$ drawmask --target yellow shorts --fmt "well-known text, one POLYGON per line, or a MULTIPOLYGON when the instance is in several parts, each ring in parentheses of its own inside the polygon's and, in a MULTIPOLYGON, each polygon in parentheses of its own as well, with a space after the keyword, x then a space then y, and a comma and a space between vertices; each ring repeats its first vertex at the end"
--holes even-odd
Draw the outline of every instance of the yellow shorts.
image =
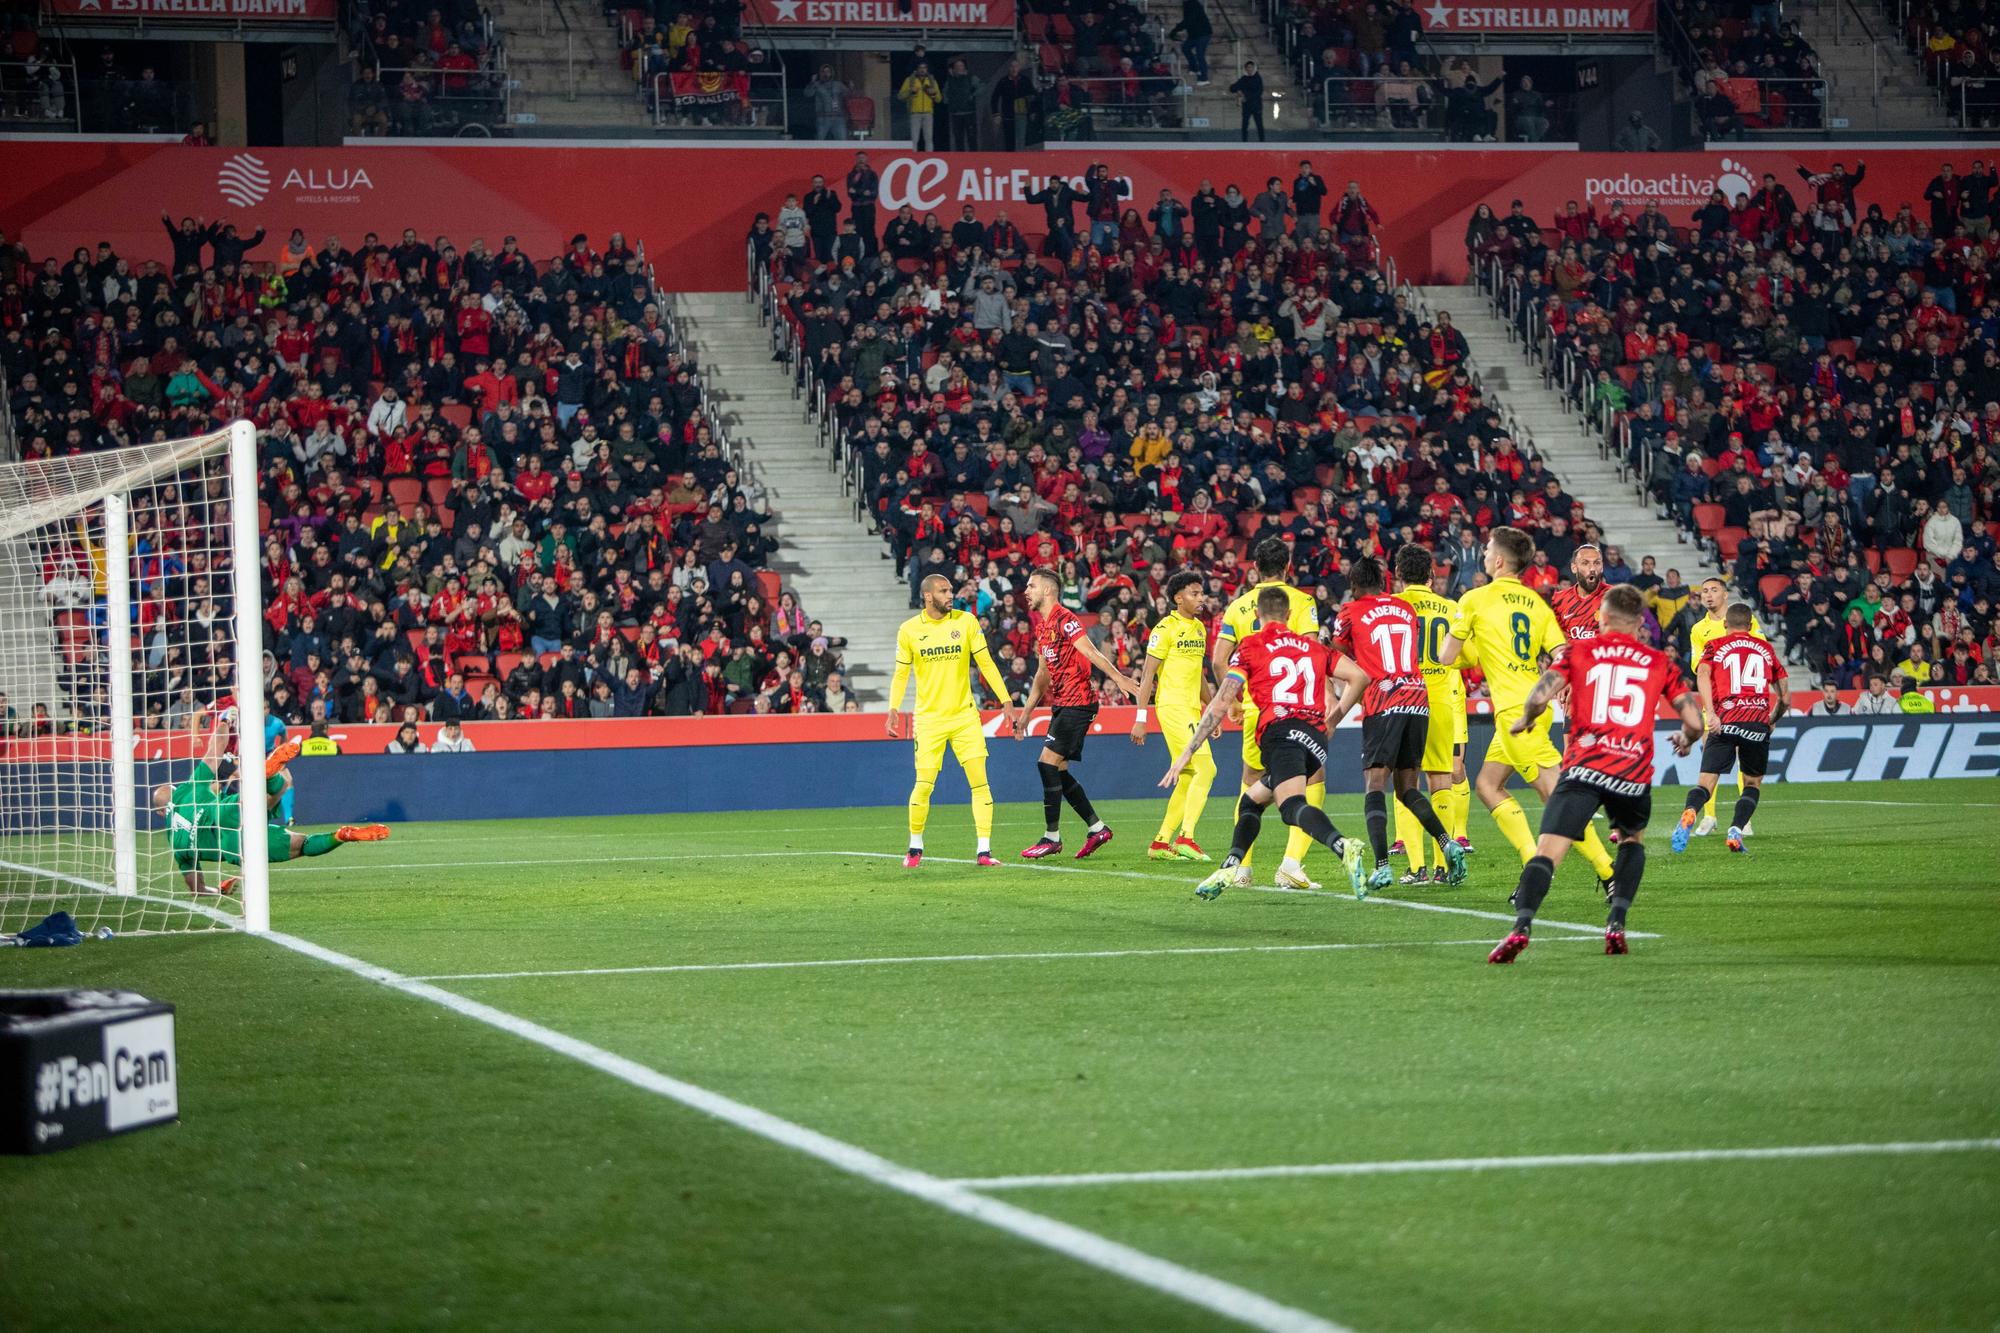
POLYGON ((1245 697, 1242 712, 1242 757, 1245 767, 1252 771, 1260 771, 1264 768, 1263 758, 1257 739, 1258 711, 1249 700, 1245 697))
POLYGON ((1421 764, 1422 771, 1433 773, 1453 771, 1456 747, 1465 744, 1468 732, 1464 702, 1461 697, 1432 701, 1426 744, 1421 764))
POLYGON ((971 760, 984 761, 987 757, 986 739, 977 711, 970 711, 957 718, 949 718, 929 723, 919 719, 916 725, 915 748, 915 765, 917 773, 934 775, 941 769, 945 751, 948 745, 962 767, 971 760))
MULTIPOLYGON (((1196 729, 1203 714, 1200 708, 1192 710, 1170 707, 1161 707, 1156 711, 1162 734, 1166 741, 1171 757, 1178 754, 1196 729)), ((1197 758, 1208 753, 1209 743, 1205 742, 1195 753, 1197 758)))
POLYGON ((1526 780, 1533 783, 1542 768, 1560 768, 1560 755, 1549 738, 1554 714, 1546 710, 1525 734, 1514 735, 1510 729, 1522 717, 1523 709, 1516 707, 1495 712, 1495 732, 1485 757, 1485 763, 1500 762, 1512 767, 1526 780))

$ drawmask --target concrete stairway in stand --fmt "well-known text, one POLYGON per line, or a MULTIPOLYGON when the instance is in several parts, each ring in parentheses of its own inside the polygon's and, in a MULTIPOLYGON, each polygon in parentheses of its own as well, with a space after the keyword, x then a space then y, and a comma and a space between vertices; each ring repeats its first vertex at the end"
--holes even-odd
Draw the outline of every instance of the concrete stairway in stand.
POLYGON ((1896 38, 1896 21, 1872 0, 1831 0, 1786 12, 1799 20, 1802 35, 1813 48, 1828 82, 1828 116, 1831 121, 1846 120, 1847 128, 1859 131, 1896 130, 1950 132, 1956 123, 1942 110, 1937 92, 1925 80, 1914 56, 1896 38))
POLYGON ((1659 518, 1650 503, 1639 496, 1632 484, 1619 478, 1615 464, 1600 457, 1596 434, 1579 414, 1565 411, 1560 395, 1542 385, 1540 372, 1529 364, 1522 348, 1510 340, 1506 324, 1491 312, 1482 294, 1473 286, 1430 286, 1416 289, 1429 311, 1447 310, 1468 341, 1471 363, 1485 391, 1525 433, 1570 495, 1582 502, 1586 517, 1602 527, 1607 542, 1621 548, 1635 571, 1644 555, 1654 555, 1660 571, 1677 566, 1688 583, 1696 582, 1705 559, 1699 550, 1680 541, 1672 522, 1659 518))
POLYGON ((773 564, 808 616, 822 620, 829 635, 848 640, 844 655, 851 685, 868 703, 883 704, 893 667, 896 629, 909 615, 907 582, 896 577, 882 541, 864 526, 820 442, 817 425, 806 421, 803 402, 793 398, 785 366, 773 361, 769 330, 759 325, 756 306, 739 293, 680 293, 673 298, 675 314, 695 352, 729 438, 741 449, 750 476, 766 490, 780 551, 773 564))
POLYGON ((650 133, 652 126, 632 76, 621 64, 617 33, 597 7, 560 0, 492 0, 488 8, 503 34, 510 78, 518 82, 509 104, 514 116, 533 115, 532 126, 547 130, 621 132, 635 136, 650 133), (575 97, 570 96, 569 81, 574 67, 575 97))
MULTIPOLYGON (((1314 129, 1310 108, 1294 71, 1289 68, 1252 0, 1216 0, 1208 6, 1215 32, 1208 51, 1211 74, 1210 86, 1192 88, 1187 107, 1189 118, 1207 118, 1210 129, 1235 137, 1240 127, 1240 103, 1227 89, 1241 75, 1243 61, 1254 60, 1265 83, 1265 132, 1268 140, 1309 137, 1314 129)), ((1170 6, 1165 12, 1169 26, 1178 19, 1178 9, 1170 6)), ((1261 178, 1254 187, 1244 182, 1246 197, 1262 189, 1261 178)))

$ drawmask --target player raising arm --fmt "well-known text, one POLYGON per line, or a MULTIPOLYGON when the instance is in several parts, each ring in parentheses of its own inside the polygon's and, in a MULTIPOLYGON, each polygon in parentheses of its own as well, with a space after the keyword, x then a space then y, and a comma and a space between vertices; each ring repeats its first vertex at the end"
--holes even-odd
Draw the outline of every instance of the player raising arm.
POLYGON ((1237 646, 1221 686, 1159 785, 1172 787, 1194 751, 1220 727, 1233 702, 1246 691, 1256 711, 1263 772, 1240 797, 1230 851, 1219 868, 1197 886, 1198 896, 1212 900, 1229 884, 1245 885, 1237 872, 1256 839, 1265 807, 1277 801, 1284 822, 1331 849, 1343 862, 1357 898, 1368 893, 1360 840, 1342 837, 1323 810, 1310 804, 1306 795, 1308 783, 1323 783, 1327 749, 1329 650, 1323 643, 1287 628, 1288 589, 1270 585, 1259 592, 1255 608, 1262 627, 1237 646))
POLYGON ((978 617, 953 607, 951 582, 942 575, 931 575, 921 582, 922 609, 899 628, 886 729, 890 737, 901 737, 901 707, 912 675, 916 683, 916 705, 913 717, 916 774, 908 805, 909 846, 903 865, 912 869, 920 866, 931 796, 948 746, 959 762, 968 780, 977 843, 975 861, 980 866, 997 865, 990 848, 993 802, 988 781, 986 740, 970 688, 971 670, 976 669, 1004 712, 1009 698, 1004 679, 990 653, 978 617))
POLYGON ((1075 859, 1086 858, 1112 839, 1112 831, 1097 815, 1081 783, 1069 771, 1069 763, 1079 760, 1098 706, 1091 678, 1093 665, 1128 695, 1138 695, 1140 684, 1120 671, 1088 637, 1081 621, 1060 603, 1060 577, 1045 566, 1030 573, 1026 590, 1040 663, 1027 697, 1014 720, 1016 738, 1026 738, 1029 718, 1045 694, 1053 706, 1047 738, 1036 764, 1041 777, 1046 821, 1044 836, 1020 853, 1025 859, 1041 859, 1061 851, 1060 812, 1065 798, 1087 825, 1086 838, 1075 859))
POLYGON ((1628 953, 1625 927, 1628 912, 1644 872, 1644 831, 1650 816, 1655 722, 1658 702, 1668 702, 1679 714, 1684 727, 1672 743, 1684 756, 1701 733, 1701 714, 1695 695, 1681 686, 1678 669, 1667 655, 1636 639, 1644 607, 1642 595, 1631 584, 1609 588, 1601 605, 1598 635, 1559 648, 1510 727, 1516 736, 1530 732, 1553 698, 1570 690, 1569 727, 1561 777, 1545 807, 1535 855, 1526 862, 1512 899, 1518 915, 1511 934, 1490 953, 1490 963, 1509 964, 1529 945, 1533 920, 1551 885, 1553 873, 1574 842, 1582 838, 1600 807, 1620 836, 1605 936, 1606 954, 1628 953))
MULTIPOLYGON (((204 754, 183 783, 158 785, 152 792, 153 809, 167 821, 174 861, 189 891, 199 897, 233 893, 237 877, 225 877, 213 889, 206 884, 200 864, 206 860, 222 865, 241 865, 241 795, 222 792, 218 773, 233 737, 234 709, 220 711, 211 728, 204 754)), ((279 864, 301 856, 322 856, 349 842, 378 841, 389 838, 389 829, 382 824, 345 825, 330 833, 306 835, 288 831, 278 820, 280 800, 292 784, 286 765, 300 750, 295 742, 274 749, 266 762, 262 816, 270 864, 279 864)))
POLYGON ((1704 719, 1712 719, 1703 748, 1699 779, 1687 794, 1686 805, 1671 838, 1672 851, 1682 853, 1722 775, 1740 765, 1740 790, 1725 843, 1731 853, 1744 851, 1744 833, 1759 802, 1763 778, 1768 770, 1770 739, 1774 725, 1784 715, 1786 667, 1768 642, 1753 633, 1754 617, 1748 604, 1737 603, 1726 608, 1726 634, 1708 639, 1696 671, 1704 719))
MULTIPOLYGON (((1207 628, 1200 617, 1204 596, 1202 576, 1185 570, 1169 578, 1166 591, 1170 609, 1150 633, 1135 702, 1139 705, 1131 735, 1134 744, 1144 746, 1146 735, 1146 707, 1158 682, 1157 710, 1160 730, 1171 751, 1186 740, 1200 719, 1207 692, 1204 670, 1208 647, 1207 628)), ((1198 746, 1175 786, 1162 822, 1148 851, 1150 859, 1209 861, 1194 835, 1217 773, 1208 745, 1198 746)))

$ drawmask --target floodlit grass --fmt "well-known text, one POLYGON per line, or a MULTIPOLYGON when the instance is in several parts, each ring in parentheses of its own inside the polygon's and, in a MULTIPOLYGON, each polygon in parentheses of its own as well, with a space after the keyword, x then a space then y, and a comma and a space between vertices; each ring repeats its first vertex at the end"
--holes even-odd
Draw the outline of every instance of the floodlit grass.
MULTIPOLYGON (((1989 862, 2000 784, 1968 782, 1773 788, 1745 858, 1707 838, 1676 859, 1664 845, 1678 793, 1660 793, 1651 859, 1627 959, 1600 954, 1601 903, 1584 866, 1566 864, 1548 901, 1536 943, 1513 969, 1484 964, 1519 865, 1481 812, 1471 884, 1389 893, 1468 914, 1260 891, 1197 902, 1189 873, 1143 859, 1158 806, 1108 804, 1119 839, 1089 862, 1018 863, 1040 810, 1002 807, 995 870, 938 859, 971 855, 967 812, 935 810, 923 869, 903 871, 899 809, 399 826, 393 840, 272 872, 278 928, 519 1016, 946 1179, 1482 1157, 1975 1139, 2000 1137, 2000 903, 1989 862), (712 965, 919 958, 861 965, 739 968, 712 965)), ((0 1160, 0 1324, 10 1329, 122 1327, 1209 1328, 1219 1317, 861 1180, 442 1009, 247 937, 165 937, 0 954, 0 986, 126 985, 179 1006, 182 1124, 39 1160, 0 1160)), ((1355 1328, 1990 1328, 2000 1312, 2000 1152, 1004 1188, 999 1197, 1355 1328)), ((1360 832, 1359 798, 1334 799, 1335 821, 1360 832)), ((1207 842, 1226 843, 1227 803, 1215 802, 1207 842)))

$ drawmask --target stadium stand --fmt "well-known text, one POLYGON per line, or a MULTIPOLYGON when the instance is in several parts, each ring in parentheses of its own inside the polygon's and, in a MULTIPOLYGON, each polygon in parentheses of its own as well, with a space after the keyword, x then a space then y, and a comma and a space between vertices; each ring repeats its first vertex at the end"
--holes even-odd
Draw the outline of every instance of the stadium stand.
MULTIPOLYGON (((842 686, 840 649, 771 569, 775 517, 744 472, 641 252, 614 233, 600 251, 578 234, 567 253, 536 263, 507 238, 496 252, 477 239, 462 253, 447 238, 309 242, 298 232, 273 249, 261 232, 245 237, 232 225, 163 218, 177 257, 133 268, 107 247, 38 261, 0 237, 0 359, 14 434, 28 459, 201 433, 246 415, 266 431, 261 500, 274 707, 288 722, 400 720, 406 716, 488 718, 808 711, 852 706, 842 686)), ((198 644, 158 643, 152 669, 172 675, 200 670, 198 644)), ((138 531, 158 559, 172 561, 176 515, 160 512, 138 531)), ((58 559, 45 570, 49 603, 59 604, 65 573, 58 559)))
POLYGON ((1776 6, 1756 4, 1716 5, 1707 0, 1664 5, 1661 40, 1694 94, 1694 131, 1707 141, 1743 137, 1750 132, 1814 130, 1826 124, 1828 89, 1815 52, 1796 21, 1779 21, 1776 6))
POLYGON ((1240 188, 1145 202, 1147 221, 1094 169, 1077 188, 1053 182, 1034 225, 891 217, 884 237, 858 235, 844 216, 838 233, 758 215, 748 236, 757 291, 770 306, 778 354, 789 359, 842 463, 860 517, 877 530, 911 585, 933 571, 950 577, 983 620, 1016 691, 1033 671, 1021 598, 1027 570, 1045 563, 1061 572, 1067 605, 1094 615, 1092 631, 1115 661, 1136 663, 1168 576, 1185 567, 1203 573, 1218 598, 1243 586, 1251 545, 1269 535, 1294 543, 1294 576, 1330 608, 1344 598, 1346 561, 1420 540, 1436 549, 1455 591, 1478 579, 1482 533, 1508 521, 1534 530, 1543 552, 1533 577, 1554 588, 1576 544, 1597 529, 1466 371, 1464 341, 1445 316, 1421 321, 1381 261, 1364 196, 1344 194, 1329 207, 1328 225, 1300 227, 1273 198, 1245 199, 1240 188))
MULTIPOLYGON (((2000 594, 1995 518, 2000 469, 1992 454, 2000 415, 2000 312, 1986 272, 1999 244, 1989 226, 1993 177, 1940 171, 1922 201, 1857 204, 1865 162, 1849 175, 1836 168, 1789 184, 1770 175, 1734 209, 1717 195, 1689 227, 1668 226, 1658 213, 1569 208, 1546 228, 1514 208, 1474 220, 1466 241, 1482 286, 1520 333, 1527 353, 1602 433, 1602 452, 1693 541, 1698 542, 1784 636, 1792 659, 1848 688, 1876 674, 1923 684, 1990 684, 1994 674, 1993 606, 2000 594)), ((1686 605, 1659 616, 1684 652, 1686 605)))
POLYGON ((359 136, 433 137, 454 135, 466 127, 497 127, 507 124, 508 73, 503 45, 490 17, 471 2, 435 8, 377 3, 344 6, 350 47, 355 53, 354 78, 349 90, 349 133, 359 136))

